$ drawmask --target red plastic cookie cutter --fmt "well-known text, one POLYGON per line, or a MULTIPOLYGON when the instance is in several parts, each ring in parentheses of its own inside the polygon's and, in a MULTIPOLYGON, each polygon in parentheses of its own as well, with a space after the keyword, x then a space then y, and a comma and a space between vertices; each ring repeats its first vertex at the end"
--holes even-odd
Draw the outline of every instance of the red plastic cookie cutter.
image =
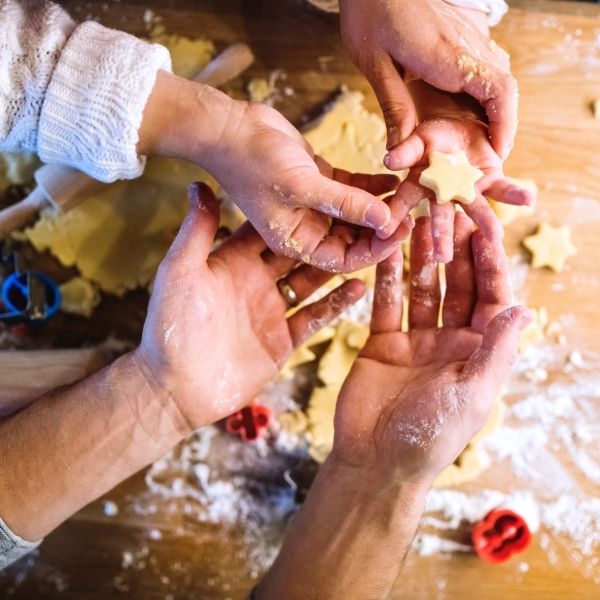
POLYGON ((256 403, 252 403, 251 405, 247 406, 227 417, 225 424, 227 433, 238 435, 246 442, 254 441, 259 438, 262 432, 270 423, 272 414, 271 409, 267 406, 256 403))
POLYGON ((524 519, 516 513, 507 509, 496 509, 489 512, 484 519, 477 523, 472 532, 472 540, 476 552, 481 559, 492 564, 499 564, 507 561, 515 554, 523 552, 531 543, 532 535, 524 519))

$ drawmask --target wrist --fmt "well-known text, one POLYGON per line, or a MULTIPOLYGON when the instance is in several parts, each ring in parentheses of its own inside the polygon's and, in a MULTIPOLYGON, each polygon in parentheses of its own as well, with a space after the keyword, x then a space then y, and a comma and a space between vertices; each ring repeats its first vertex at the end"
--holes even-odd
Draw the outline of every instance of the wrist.
POLYGON ((169 389, 161 384, 148 364, 139 348, 119 359, 123 364, 121 368, 126 375, 124 386, 131 387, 132 390, 136 390, 135 394, 126 394, 131 400, 130 407, 140 426, 150 437, 159 439, 163 437, 167 440, 166 445, 170 448, 190 434, 193 430, 186 416, 184 415, 169 389), (142 407, 137 406, 136 400, 140 397, 144 398, 142 407))
POLYGON ((179 158, 209 167, 212 157, 221 155, 221 146, 225 145, 241 121, 246 103, 235 100, 211 86, 192 82, 163 71, 159 71, 155 85, 147 103, 139 133, 138 153, 144 155, 158 155, 179 158))

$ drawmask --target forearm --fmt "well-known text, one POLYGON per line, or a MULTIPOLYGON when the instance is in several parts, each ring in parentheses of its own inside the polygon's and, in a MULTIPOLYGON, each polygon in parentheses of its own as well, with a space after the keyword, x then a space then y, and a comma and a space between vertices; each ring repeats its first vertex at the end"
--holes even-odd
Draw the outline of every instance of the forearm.
POLYGON ((257 600, 273 600, 283 598, 290 600, 365 599, 386 598, 400 570, 422 514, 428 484, 400 482, 374 472, 365 474, 361 470, 341 465, 330 458, 323 465, 302 508, 293 523, 278 558, 259 586, 256 596, 257 600))
POLYGON ((158 155, 175 157, 194 162, 210 170, 214 170, 217 160, 221 165, 228 149, 227 140, 233 138, 233 132, 242 124, 246 103, 234 100, 225 94, 210 86, 192 82, 160 70, 145 108, 139 132, 138 153, 144 155, 158 155))
POLYGON ((45 395, 21 412, 0 422, 0 516, 13 532, 28 540, 36 540, 44 536, 78 510, 163 454, 183 438, 187 430, 185 422, 160 391, 154 389, 140 368, 134 354, 127 354, 108 367, 80 382, 45 395))

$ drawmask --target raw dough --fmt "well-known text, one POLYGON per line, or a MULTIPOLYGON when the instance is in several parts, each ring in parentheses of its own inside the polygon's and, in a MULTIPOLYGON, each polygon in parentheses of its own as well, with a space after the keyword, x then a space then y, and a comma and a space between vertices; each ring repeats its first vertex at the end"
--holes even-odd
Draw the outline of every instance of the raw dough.
POLYGON ((307 412, 308 423, 309 451, 310 456, 319 462, 323 462, 331 450, 333 442, 334 431, 333 426, 336 402, 342 385, 359 351, 365 343, 369 333, 367 326, 350 321, 342 321, 339 325, 329 347, 321 359, 318 370, 318 376, 325 386, 314 388, 309 401, 307 412))
POLYGON ((101 299, 98 289, 93 283, 86 279, 78 276, 73 278, 60 286, 61 296, 62 296, 60 310, 65 312, 90 318, 95 307, 100 303, 101 299))
POLYGON ((532 259, 531 263, 534 268, 548 267, 556 272, 560 272, 564 270, 568 258, 576 255, 577 250, 571 241, 569 226, 565 225, 554 227, 546 223, 541 223, 536 234, 526 237, 523 241, 523 245, 532 253, 532 259))
MULTIPOLYGON (((515 220, 522 217, 534 214, 534 206, 519 206, 502 203, 492 199, 488 198, 490 205, 503 225, 507 225, 511 223, 515 220)), ((531 179, 521 179, 508 177, 507 179, 520 187, 528 190, 537 195, 538 188, 536 182, 531 179)))
POLYGON ((247 85, 247 91, 251 101, 264 103, 272 97, 275 91, 266 78, 252 78, 247 85))
POLYGON ((470 164, 463 150, 452 153, 444 153, 436 151, 431 152, 429 156, 429 167, 422 172, 419 183, 435 192, 437 204, 445 204, 453 200, 457 200, 467 204, 473 203, 478 195, 474 184, 483 176, 483 172, 470 164))

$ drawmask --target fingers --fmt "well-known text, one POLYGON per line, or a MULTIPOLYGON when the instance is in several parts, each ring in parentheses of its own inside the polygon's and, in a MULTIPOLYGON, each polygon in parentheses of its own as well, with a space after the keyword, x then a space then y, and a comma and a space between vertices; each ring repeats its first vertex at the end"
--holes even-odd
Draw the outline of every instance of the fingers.
POLYGON ((302 265, 290 272, 285 279, 295 292, 298 299, 301 302, 308 298, 317 290, 326 283, 331 280, 334 275, 330 272, 324 271, 308 265, 302 265))
POLYGON ((338 236, 330 235, 324 238, 312 254, 310 260, 311 264, 321 269, 336 272, 351 273, 380 262, 392 254, 399 246, 401 241, 407 238, 412 227, 412 218, 409 218, 401 224, 391 237, 383 240, 371 233, 368 237, 363 234, 359 235, 357 239, 349 244, 338 236))
POLYGON ((299 310, 288 319, 288 325, 293 345, 297 346, 313 336, 315 332, 321 329, 337 318, 343 311, 356 302, 364 295, 365 287, 361 281, 354 279, 346 282, 320 300, 299 310))
POLYGON ((488 117, 490 138, 494 149, 502 159, 506 159, 514 143, 518 120, 518 85, 516 79, 507 71, 490 66, 480 66, 475 64, 469 74, 472 78, 465 84, 465 91, 478 100, 483 106, 488 117))
POLYGON ((485 388, 487 394, 497 393, 509 375, 517 356, 519 337, 521 332, 532 320, 531 314, 524 306, 514 306, 495 316, 493 320, 485 327, 481 344, 466 363, 460 378, 463 382, 485 388))
POLYGON ((211 189, 206 184, 197 182, 190 185, 188 191, 188 196, 190 203, 190 209, 180 228, 179 232, 167 255, 167 259, 174 261, 180 261, 184 264, 199 265, 205 262, 211 250, 219 221, 219 206, 211 189))
POLYGON ((386 259, 377 265, 376 278, 371 325, 371 334, 400 331, 402 323, 402 301, 403 254, 400 247, 386 259))
POLYGON ((415 207, 424 199, 434 199, 436 195, 431 191, 417 183, 422 169, 415 169, 410 172, 407 178, 398 187, 394 195, 389 202, 389 206, 392 216, 390 223, 378 235, 384 239, 394 231, 398 226, 402 222, 406 219, 411 209, 415 207))
POLYGON ((512 304, 512 289, 507 258, 501 242, 492 242, 485 237, 479 229, 473 233, 471 240, 476 282, 477 300, 472 321, 472 327, 482 333, 490 321, 500 312, 512 304))
POLYGON ((249 221, 246 221, 218 248, 217 252, 225 251, 235 246, 243 246, 243 252, 253 254, 259 254, 267 248, 267 244, 257 232, 249 221))
POLYGON ((431 224, 433 248, 433 257, 436 262, 441 263, 447 263, 452 260, 453 254, 453 241, 455 214, 458 214, 453 202, 441 205, 435 201, 431 201, 430 206, 431 224))
POLYGON ((409 325, 411 329, 437 328, 440 303, 441 302, 438 269, 438 265, 433 256, 433 247, 431 231, 431 219, 427 217, 420 217, 416 222, 411 239, 410 255, 411 259, 410 268, 409 325))
POLYGON ((384 158, 384 163, 387 168, 391 170, 399 170, 413 167, 424 159, 426 144, 418 130, 410 135, 407 139, 394 147, 384 158))
POLYGON ((396 190, 400 181, 398 176, 389 173, 377 174, 353 173, 346 170, 333 167, 320 157, 316 156, 315 160, 322 175, 341 183, 361 189, 376 196, 392 192, 396 190))
POLYGON ((417 117, 413 100, 393 60, 389 55, 385 54, 380 57, 375 65, 365 72, 366 76, 374 91, 384 116, 387 132, 387 149, 390 150, 409 136, 415 128, 417 117))
POLYGON ((500 178, 490 183, 485 190, 485 195, 497 201, 502 203, 520 206, 534 206, 536 199, 536 195, 534 191, 523 188, 507 179, 508 178, 500 178))
POLYGON ((471 205, 461 204, 466 214, 470 217, 489 240, 498 241, 503 239, 504 235, 504 230, 497 216, 485 198, 479 193, 476 199, 471 205))
POLYGON ((443 323, 445 327, 456 328, 468 327, 471 322, 476 296, 475 274, 471 246, 471 237, 473 230, 471 219, 457 211, 454 222, 454 243, 453 260, 446 265, 446 290, 443 305, 443 323))
POLYGON ((347 222, 377 230, 383 229, 387 225, 391 218, 390 210, 384 202, 364 190, 332 180, 320 174, 315 173, 305 180, 306 189, 319 190, 319 197, 324 200, 315 203, 314 193, 307 195, 308 201, 302 204, 307 207, 347 222))

